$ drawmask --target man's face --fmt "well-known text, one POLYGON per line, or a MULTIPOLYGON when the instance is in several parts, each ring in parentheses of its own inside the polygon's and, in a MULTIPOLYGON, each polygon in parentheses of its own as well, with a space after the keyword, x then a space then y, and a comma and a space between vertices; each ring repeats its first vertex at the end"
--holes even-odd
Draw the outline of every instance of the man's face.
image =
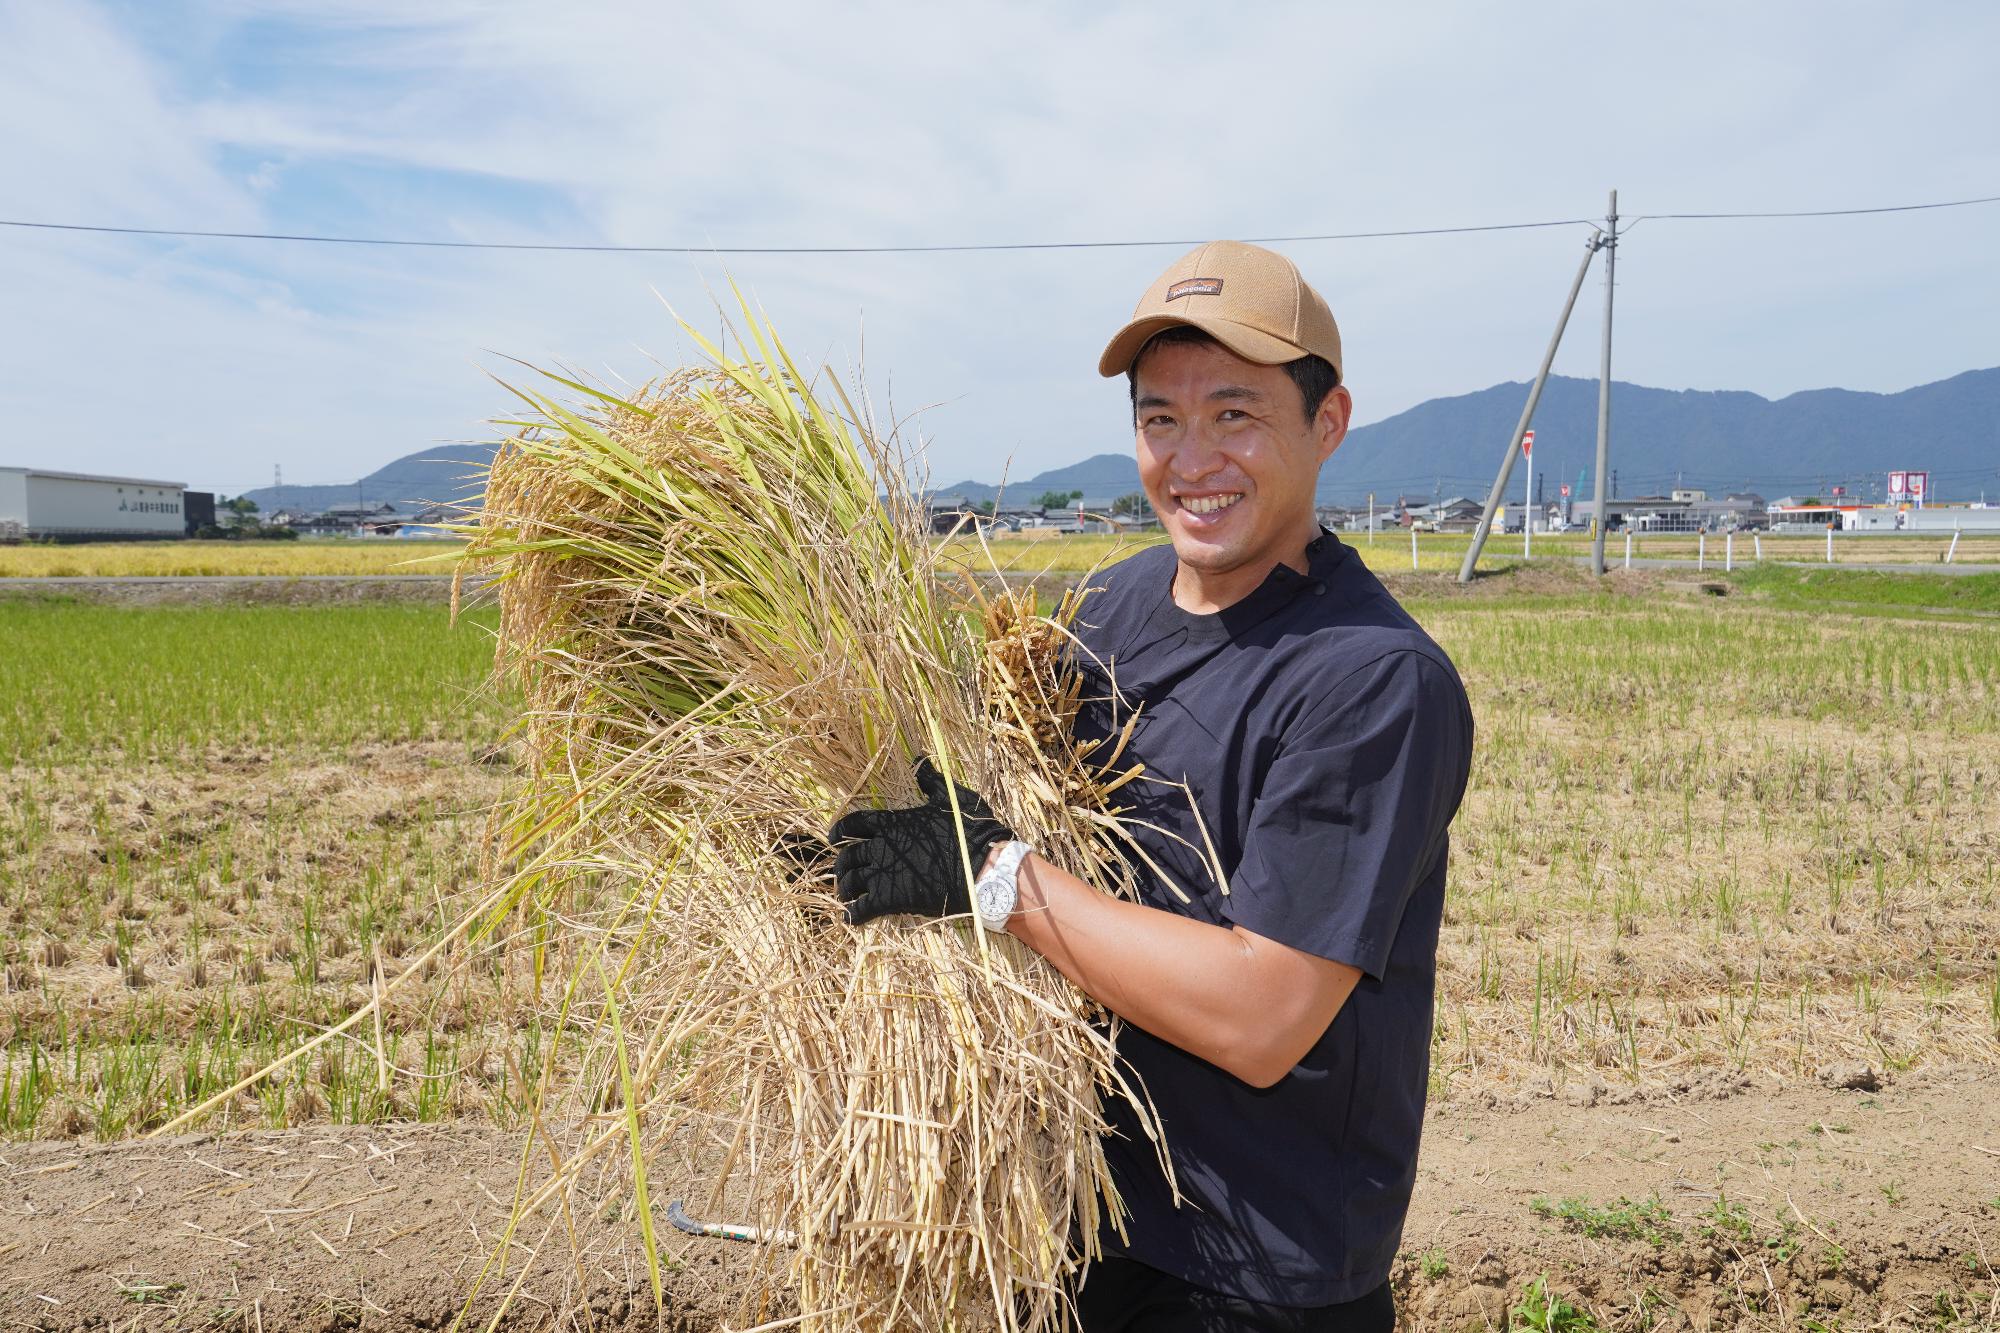
POLYGON ((1135 372, 1137 457, 1143 488, 1171 539, 1181 566, 1209 585, 1223 606, 1251 591, 1278 562, 1298 559, 1316 532, 1312 504, 1319 467, 1344 438, 1352 403, 1344 386, 1333 391, 1310 421, 1305 417, 1300 392, 1283 367, 1252 363, 1214 343, 1165 343, 1143 353, 1135 372))

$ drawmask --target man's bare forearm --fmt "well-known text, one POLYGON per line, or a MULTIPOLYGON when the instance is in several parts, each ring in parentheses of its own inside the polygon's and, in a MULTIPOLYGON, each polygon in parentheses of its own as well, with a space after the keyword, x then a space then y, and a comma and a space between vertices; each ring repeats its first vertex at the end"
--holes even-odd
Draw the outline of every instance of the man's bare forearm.
POLYGON ((1032 854, 1021 866, 1018 904, 1007 929, 1049 960, 1080 989, 1132 1024, 1257 1086, 1270 1086, 1290 1070, 1326 1029, 1361 975, 1358 969, 1301 952, 1238 927, 1214 925, 1105 895, 1032 854))

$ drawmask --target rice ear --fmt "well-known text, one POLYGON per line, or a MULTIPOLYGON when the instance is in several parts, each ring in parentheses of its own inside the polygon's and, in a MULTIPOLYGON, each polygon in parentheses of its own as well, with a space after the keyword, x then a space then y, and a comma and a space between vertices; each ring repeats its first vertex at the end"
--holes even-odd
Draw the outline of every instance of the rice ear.
POLYGON ((662 1291, 647 1190, 667 1162, 716 1162, 698 1191, 797 1246, 770 1254, 741 1298, 746 1313, 789 1291, 804 1330, 1054 1329, 1063 1323, 1065 1282, 1095 1253, 1100 1222, 1121 1217, 1101 1150, 1104 1095, 1140 1097, 1122 1083, 1103 1012, 1019 942, 957 922, 842 925, 827 885, 799 869, 786 840, 820 833, 850 807, 911 802, 910 759, 928 752, 1051 860, 1112 892, 1131 890, 1112 795, 1122 781, 1071 736, 1082 688, 1068 657, 1076 597, 1043 617, 1030 596, 963 594, 902 482, 910 458, 847 394, 814 389, 766 321, 740 297, 739 356, 686 329, 710 359, 623 397, 548 375, 588 401, 571 407, 531 388, 516 391, 533 412, 495 454, 468 559, 493 577, 501 614, 496 666, 524 699, 518 741, 528 776, 496 830, 490 922, 527 917, 564 970, 549 1003, 553 1046, 533 1120, 543 1134, 565 1125, 575 1144, 536 1206, 600 1185, 609 1117, 630 1149, 616 1185, 638 1196, 642 1245, 662 1291))

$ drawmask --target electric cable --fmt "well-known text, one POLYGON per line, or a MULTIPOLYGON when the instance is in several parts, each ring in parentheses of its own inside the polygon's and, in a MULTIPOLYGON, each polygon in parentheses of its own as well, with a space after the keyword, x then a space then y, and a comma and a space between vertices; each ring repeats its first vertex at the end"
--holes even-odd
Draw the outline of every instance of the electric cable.
MULTIPOLYGON (((460 241, 134 227, 0 219, 0 227, 170 238, 283 241, 343 245, 468 250, 703 255, 848 255, 1036 251, 1194 246, 1214 238, 983 243, 859 246, 751 246, 633 245, 460 241)), ((1324 234, 1242 238, 1257 244, 1290 244, 1328 241, 1465 234, 1594 225, 1590 219, 1558 219, 1541 221, 1324 234)))
POLYGON ((2000 195, 1936 202, 1840 209, 1776 211, 1640 214, 1631 219, 1635 222, 1642 220, 1730 220, 1785 219, 1868 215, 1932 210, 1973 206, 2000 202, 2000 195))
MULTIPOLYGON (((0 218, 0 227, 176 239, 252 240, 359 246, 489 251, 703 255, 878 255, 1189 247, 1211 238, 955 243, 841 246, 637 245, 542 242, 498 242, 124 226, 0 218)), ((1580 226, 1596 228, 1598 219, 1565 218, 1535 221, 1242 238, 1257 244, 1298 244, 1318 242, 1476 234, 1580 226)), ((1948 209, 2000 203, 2000 195, 1953 200, 1840 209, 1767 211, 1655 213, 1631 215, 1628 226, 1647 220, 1742 220, 1856 216, 1948 209)))

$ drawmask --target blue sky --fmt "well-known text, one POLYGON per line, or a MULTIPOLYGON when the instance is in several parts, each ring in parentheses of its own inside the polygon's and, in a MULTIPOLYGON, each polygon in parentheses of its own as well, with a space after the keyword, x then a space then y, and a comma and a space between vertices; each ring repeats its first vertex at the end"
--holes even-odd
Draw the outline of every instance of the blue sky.
MULTIPOLYGON (((1203 5, 685 6, 656 4, 109 3, 0 0, 0 217, 118 225, 605 244, 822 245, 1291 234, 1593 216, 1616 185, 1626 213, 1855 206, 2000 194, 2000 87, 1989 75, 2000 10, 1984 4, 1364 5, 1203 5)), ((752 291, 798 350, 848 373, 862 361, 879 410, 915 417, 938 478, 1019 476, 1129 444, 1121 387, 1096 378, 1094 356, 1172 248, 973 255, 747 258, 510 254, 145 239, 0 229, 0 405, 12 427, 0 462, 165 476, 216 489, 348 480, 406 452, 489 435, 510 356, 628 381, 691 356, 663 304, 703 320, 730 276, 752 291)), ((1780 394, 1831 385, 1888 392, 2000 361, 2000 205, 1836 222, 1640 223, 1620 251, 1617 375, 1645 384, 1780 394)), ((1531 373, 1586 233, 1573 229, 1287 246, 1341 319, 1360 420, 1531 373)), ((1557 369, 1594 375, 1599 297, 1593 286, 1557 369)))

